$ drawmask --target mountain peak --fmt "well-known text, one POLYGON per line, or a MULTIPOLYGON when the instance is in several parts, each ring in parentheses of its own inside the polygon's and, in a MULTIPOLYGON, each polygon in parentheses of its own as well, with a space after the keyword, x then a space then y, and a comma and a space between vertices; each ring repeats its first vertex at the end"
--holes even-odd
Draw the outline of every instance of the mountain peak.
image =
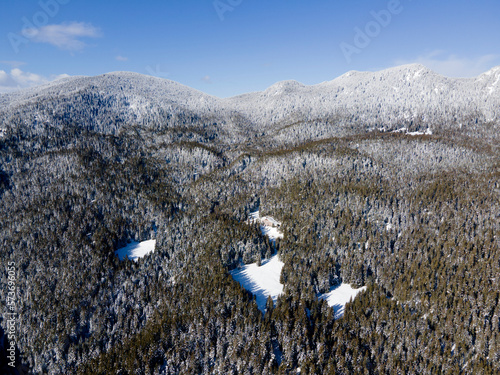
POLYGON ((482 76, 497 76, 495 75, 500 74, 500 65, 492 68, 488 71, 482 74, 482 76))
POLYGON ((274 84, 267 89, 266 89, 264 93, 269 96, 286 94, 295 91, 305 86, 301 83, 297 81, 293 80, 286 80, 274 84))
POLYGON ((409 77, 417 78, 424 75, 431 74, 438 75, 430 69, 423 65, 418 63, 413 63, 389 68, 382 70, 373 72, 369 71, 359 71, 353 70, 349 71, 337 78, 329 82, 334 82, 339 79, 343 80, 355 78, 356 79, 372 78, 375 76, 390 77, 388 76, 403 77, 409 80, 409 77))
POLYGON ((382 72, 392 73, 397 75, 410 74, 418 76, 416 77, 426 74, 439 75, 424 65, 417 63, 412 63, 410 64, 402 65, 394 67, 381 71, 382 72))
POLYGON ((412 71, 421 70, 432 71, 424 65, 419 63, 411 63, 409 64, 402 65, 398 67, 395 68, 397 68, 410 70, 412 71))

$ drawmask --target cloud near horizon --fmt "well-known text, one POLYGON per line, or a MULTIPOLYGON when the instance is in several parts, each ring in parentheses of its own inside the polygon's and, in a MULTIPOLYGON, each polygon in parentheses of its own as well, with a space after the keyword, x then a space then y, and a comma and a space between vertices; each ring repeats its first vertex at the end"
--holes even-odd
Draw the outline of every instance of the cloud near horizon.
POLYGON ((27 28, 22 31, 23 35, 32 41, 38 43, 46 43, 57 47, 63 50, 78 51, 83 49, 88 45, 80 39, 82 38, 97 38, 102 36, 101 30, 89 23, 79 22, 68 22, 70 23, 54 24, 48 25, 38 28, 27 28))
POLYGON ((13 68, 9 73, 3 70, 0 70, 0 93, 6 93, 16 91, 25 88, 33 87, 63 78, 70 77, 66 74, 54 75, 48 78, 40 75, 28 72, 25 72, 18 68, 13 68))
POLYGON ((447 54, 446 51, 437 50, 420 56, 413 60, 397 60, 394 64, 398 66, 413 63, 418 63, 423 65, 437 73, 450 77, 475 77, 489 70, 495 66, 500 64, 500 54, 492 54, 481 56, 474 58, 464 58, 451 54, 447 54))

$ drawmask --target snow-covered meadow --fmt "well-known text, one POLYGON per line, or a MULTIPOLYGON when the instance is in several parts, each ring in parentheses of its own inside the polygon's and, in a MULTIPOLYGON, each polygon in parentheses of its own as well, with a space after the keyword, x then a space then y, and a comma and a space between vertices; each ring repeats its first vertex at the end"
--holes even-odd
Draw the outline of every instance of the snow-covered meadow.
POLYGON ((124 260, 128 255, 128 258, 134 261, 138 261, 138 259, 143 257, 154 251, 156 243, 156 240, 146 240, 148 241, 138 242, 134 241, 130 243, 126 246, 117 250, 116 253, 120 260, 124 260))
POLYGON ((275 304, 278 297, 283 291, 283 284, 280 283, 280 276, 282 268, 285 265, 279 260, 278 255, 275 255, 267 260, 262 261, 260 268, 256 263, 246 265, 239 269, 233 270, 231 273, 232 277, 246 289, 255 295, 258 307, 264 314, 267 298, 270 296, 275 304))
MULTIPOLYGON (((270 296, 275 304, 278 297, 283 291, 284 285, 280 283, 280 276, 284 263, 279 260, 278 255, 275 255, 267 260, 263 260, 260 267, 255 263, 249 264, 242 267, 231 272, 233 279, 240 283, 244 288, 255 295, 258 308, 265 314, 267 298, 270 296)), ((335 315, 335 319, 341 318, 344 313, 345 305, 357 296, 357 294, 365 290, 366 287, 355 289, 348 284, 343 283, 336 287, 332 288, 330 292, 318 296, 318 298, 326 300, 327 304, 334 309, 335 315)), ((283 238, 283 233, 275 226, 263 225, 262 223, 269 221, 280 225, 282 224, 269 217, 260 217, 259 210, 249 214, 249 223, 260 222, 262 234, 268 236, 271 241, 275 241, 278 238, 283 238)))
POLYGON ((367 289, 363 287, 356 289, 352 288, 349 284, 342 283, 342 284, 336 287, 332 288, 330 292, 323 294, 319 295, 318 298, 326 300, 327 304, 334 309, 335 313, 335 319, 341 318, 344 314, 345 305, 356 297, 358 293, 359 293, 367 289))

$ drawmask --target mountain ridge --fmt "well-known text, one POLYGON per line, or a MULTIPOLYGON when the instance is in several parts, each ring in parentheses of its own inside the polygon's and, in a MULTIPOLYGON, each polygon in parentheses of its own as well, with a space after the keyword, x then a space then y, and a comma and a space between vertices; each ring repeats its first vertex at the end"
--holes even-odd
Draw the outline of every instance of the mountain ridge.
POLYGON ((66 77, 62 78, 36 86, 15 91, 0 93, 0 97, 17 96, 29 92, 40 91, 77 80, 112 76, 121 77, 141 77, 145 79, 151 79, 164 82, 173 83, 214 98, 222 100, 236 98, 255 93, 266 92, 278 87, 295 85, 301 87, 310 87, 321 86, 338 80, 357 75, 363 75, 368 76, 380 73, 390 72, 413 71, 417 72, 420 71, 440 77, 452 80, 477 80, 495 74, 500 74, 500 65, 494 67, 474 77, 451 77, 438 73, 422 64, 418 63, 406 64, 373 71, 362 71, 352 70, 330 80, 324 81, 316 84, 308 85, 294 79, 279 81, 261 91, 252 91, 228 97, 219 97, 191 87, 170 79, 153 76, 130 71, 114 71, 93 76, 79 75, 66 77))
MULTIPOLYGON (((17 92, 0 95, 0 120, 8 126, 13 124, 12 119, 21 116, 24 122, 36 127, 41 122, 63 126, 64 121, 75 120, 82 126, 107 133, 119 130, 123 124, 137 124, 148 127, 164 127, 174 116, 176 124, 199 123, 201 118, 205 128, 212 123, 220 123, 221 129, 240 131, 275 131, 280 124, 316 121, 328 123, 337 118, 349 118, 363 124, 366 130, 383 127, 389 129, 408 127, 421 122, 457 124, 473 121, 477 123, 497 122, 500 118, 500 65, 474 78, 451 78, 440 75, 420 64, 410 64, 373 72, 348 72, 333 80, 314 85, 306 85, 293 80, 278 82, 263 91, 253 92, 227 98, 219 98, 170 80, 128 72, 113 72, 93 77, 70 77, 38 87, 17 92)), ((412 131, 422 130, 417 126, 412 131)))

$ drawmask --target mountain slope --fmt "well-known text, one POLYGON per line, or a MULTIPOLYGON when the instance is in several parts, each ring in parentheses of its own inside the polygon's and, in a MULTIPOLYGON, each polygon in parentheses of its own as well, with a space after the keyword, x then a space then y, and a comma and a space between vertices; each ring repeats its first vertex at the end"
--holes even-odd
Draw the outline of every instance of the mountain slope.
POLYGON ((207 126, 212 122, 225 122, 225 131, 239 131, 243 128, 251 128, 266 131, 297 122, 320 121, 331 123, 333 118, 354 119, 365 124, 365 130, 376 127, 394 129, 404 124, 415 132, 422 121, 443 122, 453 125, 470 122, 491 122, 500 119, 500 66, 475 78, 458 79, 441 76, 417 63, 376 72, 349 72, 331 81, 311 86, 303 85, 295 81, 287 81, 276 83, 264 91, 246 94, 226 99, 217 98, 172 81, 128 72, 116 72, 94 77, 76 77, 68 78, 35 88, 8 94, 0 95, 0 118, 4 124, 15 123, 15 118, 23 117, 23 122, 36 127, 45 122, 55 125, 70 121, 77 121, 81 126, 104 132, 116 132, 124 123, 159 128, 168 127, 167 123, 187 125, 202 122, 207 126))
POLYGON ((413 64, 375 72, 349 72, 331 81, 312 86, 305 86, 295 82, 288 81, 275 84, 265 91, 243 95, 225 100, 227 104, 259 123, 273 123, 291 118, 308 119, 326 118, 335 114, 354 115, 371 126, 384 124, 394 126, 398 123, 422 120, 434 120, 438 118, 460 116, 464 119, 470 116, 478 117, 485 121, 499 120, 500 113, 498 104, 500 100, 500 68, 496 68, 476 78, 461 79, 449 78, 439 75, 419 64, 413 64))
POLYGON ((115 134, 126 125, 133 125, 159 131, 182 127, 191 127, 203 134, 204 137, 223 137, 223 133, 231 133, 237 131, 230 112, 221 107, 219 99, 172 81, 126 72, 116 72, 94 77, 72 77, 35 88, 0 96, 0 117, 5 127, 16 129, 20 126, 25 126, 29 132, 41 133, 48 126, 60 128, 70 125, 92 131, 115 134), (218 126, 217 122, 225 123, 223 127, 218 126))

